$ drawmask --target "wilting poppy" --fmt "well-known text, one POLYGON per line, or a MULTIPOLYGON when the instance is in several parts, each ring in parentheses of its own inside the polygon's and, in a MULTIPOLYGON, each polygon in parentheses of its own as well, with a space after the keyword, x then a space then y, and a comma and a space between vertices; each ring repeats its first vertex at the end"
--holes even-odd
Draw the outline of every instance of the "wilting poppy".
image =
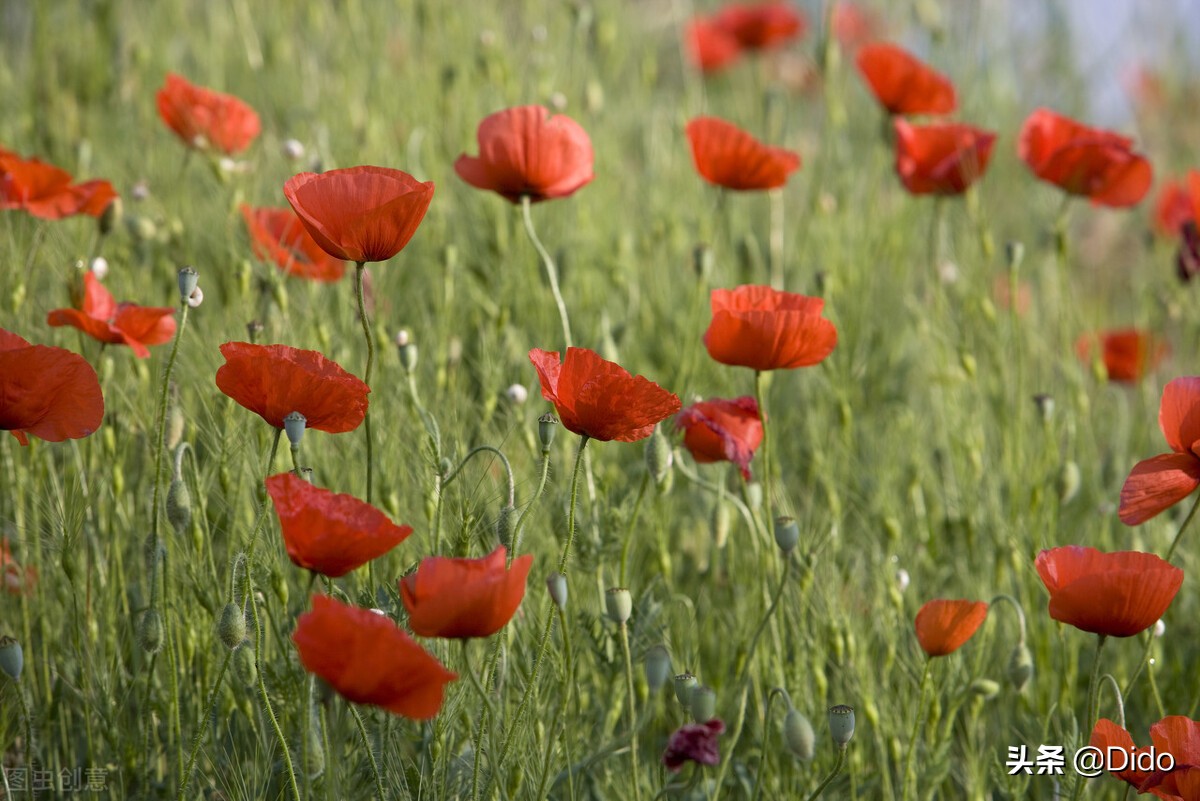
POLYGON ((506 548, 501 545, 489 555, 480 559, 431 557, 422 560, 416 571, 401 579, 399 585, 402 601, 409 614, 409 627, 420 636, 459 639, 490 636, 505 626, 514 615, 525 594, 527 576, 532 563, 532 554, 516 557, 510 567, 506 567, 506 548))
POLYGON ((485 117, 477 129, 478 157, 461 154, 453 167, 461 179, 477 188, 496 192, 515 204, 527 195, 531 202, 567 197, 594 179, 592 145, 588 134, 576 121, 564 115, 553 115, 544 107, 535 105, 509 108, 485 117))
POLYGON ((1200 228, 1197 221, 1188 220, 1182 227, 1180 231, 1180 242, 1176 257, 1176 270, 1180 279, 1186 283, 1200 273, 1200 228))
POLYGON ((251 245, 256 256, 261 259, 271 261, 288 274, 321 282, 335 282, 344 275, 345 262, 325 252, 311 236, 291 208, 253 208, 243 203, 240 208, 251 239, 251 245))
POLYGON ((712 291, 710 301, 713 319, 704 335, 704 343, 712 359, 727 365, 748 367, 757 371, 798 368, 818 364, 832 352, 837 343, 837 332, 832 322, 822 316, 824 303, 822 299, 780 291, 764 286, 745 285, 732 290, 716 289, 712 291))
POLYGON ((237 97, 192 84, 178 74, 168 73, 164 86, 156 94, 157 107, 161 119, 188 147, 200 150, 214 149, 227 155, 234 155, 246 149, 260 133, 261 127, 259 117, 251 107, 237 97))
POLYGON ((947 114, 954 111, 957 105, 955 88, 950 80, 902 48, 886 42, 879 42, 860 47, 856 57, 856 65, 868 87, 888 113, 895 115, 928 114, 947 114))
POLYGON ((744 479, 750 480, 749 463, 763 437, 763 425, 756 400, 749 395, 730 400, 717 398, 692 404, 681 411, 675 422, 677 430, 684 431, 683 443, 698 463, 728 461, 738 465, 744 479))
POLYGON ((1097 348, 1109 381, 1134 382, 1139 380, 1149 371, 1154 369, 1167 353, 1167 345, 1151 333, 1136 329, 1121 329, 1082 335, 1076 342, 1076 353, 1084 363, 1089 363, 1097 356, 1097 348))
POLYGON ((1119 517, 1126 525, 1136 525, 1152 518, 1190 495, 1200 484, 1200 377, 1181 377, 1170 381, 1164 388, 1160 404, 1159 425, 1172 452, 1137 462, 1123 485, 1120 498, 1119 517))
POLYGON ((767 2, 751 3, 730 3, 721 8, 712 18, 714 24, 736 39, 743 49, 752 51, 776 48, 803 35, 807 27, 807 22, 803 15, 788 3, 777 0, 768 0, 767 2))
POLYGON ((365 383, 316 351, 298 349, 284 345, 259 345, 242 342, 227 342, 219 347, 227 362, 216 372, 216 384, 221 391, 245 408, 257 414, 275 428, 282 429, 284 416, 296 411, 306 417, 306 427, 332 433, 342 433, 356 429, 362 422, 367 410, 369 388, 365 383))
POLYGON ((742 49, 736 37, 717 25, 710 18, 698 17, 691 21, 687 27, 685 35, 685 42, 688 54, 693 64, 703 72, 708 73, 716 72, 733 64, 739 59, 742 49))
POLYGON ((304 669, 322 678, 348 701, 378 706, 396 714, 419 720, 430 719, 436 715, 443 702, 445 684, 457 678, 388 618, 372 611, 347 605, 323 595, 313 597, 313 610, 299 616, 293 637, 304 669))
POLYGON ((1152 169, 1148 159, 1132 150, 1132 139, 1105 130, 1089 127, 1047 109, 1037 109, 1025 120, 1019 136, 1018 154, 1039 179, 1053 184, 1070 194, 1089 197, 1094 203, 1113 207, 1128 207, 1140 202, 1152 185, 1152 169))
POLYGON ((20 209, 38 218, 55 220, 79 214, 99 217, 117 196, 110 182, 103 180, 93 180, 80 184, 73 184, 71 175, 64 170, 34 158, 24 159, 0 147, 0 209, 20 209))
POLYGON ((137 358, 148 358, 150 354, 148 346, 162 344, 171 340, 176 333, 175 309, 168 307, 145 307, 126 302, 118 304, 110 293, 90 270, 83 275, 84 285, 80 308, 51 310, 46 320, 51 327, 72 326, 104 344, 127 344, 137 358))
POLYGON ((1041 551, 1036 558, 1036 569, 1050 594, 1049 613, 1052 618, 1087 632, 1116 637, 1129 637, 1147 629, 1163 616, 1182 584, 1183 571, 1153 554, 1133 551, 1106 553, 1084 546, 1065 546, 1041 551))
POLYGON ((971 638, 986 618, 989 604, 979 601, 936 599, 928 602, 920 609, 915 619, 916 634, 921 647, 929 657, 935 657, 947 655, 957 650, 971 638))
POLYGON ((1097 722, 1091 734, 1089 744, 1107 754, 1112 747, 1132 756, 1136 751, 1157 753, 1158 758, 1151 764, 1149 760, 1143 760, 1140 767, 1134 759, 1125 759, 1121 769, 1110 770, 1115 777, 1128 783, 1140 793, 1151 793, 1161 799, 1200 799, 1200 723, 1183 716, 1167 716, 1150 726, 1152 747, 1137 748, 1129 732, 1111 720, 1102 719, 1097 722), (1164 758, 1169 753, 1174 767, 1165 769, 1164 758), (1143 771, 1142 766, 1152 768, 1143 771))
POLYGON ((336 493, 314 486, 291 472, 269 477, 265 483, 279 520, 288 555, 294 564, 332 578, 339 577, 386 553, 412 534, 412 527, 396 525, 375 507, 350 495, 336 493))
POLYGON ((361 166, 322 173, 300 173, 289 179, 284 186, 285 196, 316 243, 333 257, 359 263, 389 260, 408 244, 428 210, 434 191, 433 182, 421 182, 403 171, 373 166, 361 166))
POLYGON ((896 171, 905 188, 912 194, 959 195, 983 175, 986 170, 996 136, 993 132, 961 124, 937 124, 914 126, 898 117, 894 121, 896 157, 896 171))
POLYGON ((691 120, 686 129, 697 171, 708 182, 731 190, 764 190, 785 186, 790 174, 800 167, 801 159, 795 152, 762 144, 752 136, 729 122, 713 117, 699 117, 691 120))
POLYGON ((706 722, 684 724, 671 734, 662 758, 663 763, 671 772, 678 772, 688 760, 702 765, 715 766, 719 764, 720 760, 717 737, 725 731, 725 725, 720 719, 715 718, 706 722))
POLYGON ((8 430, 23 445, 27 445, 30 434, 46 441, 55 442, 86 437, 101 426, 104 408, 103 397, 96 373, 82 356, 61 348, 32 344, 15 334, 0 328, 0 430, 8 430))
POLYGON ((1180 234, 1183 227, 1187 222, 1200 223, 1200 170, 1190 170, 1185 180, 1166 182, 1159 194, 1153 216, 1156 230, 1161 234, 1167 236, 1175 236, 1180 234))
POLYGON ((615 363, 605 360, 591 350, 571 347, 560 364, 558 352, 549 352, 534 348, 528 354, 538 373, 543 397, 554 405, 563 426, 574 433, 602 441, 634 442, 650 436, 656 424, 680 410, 681 403, 678 397, 642 376, 634 376, 615 363))

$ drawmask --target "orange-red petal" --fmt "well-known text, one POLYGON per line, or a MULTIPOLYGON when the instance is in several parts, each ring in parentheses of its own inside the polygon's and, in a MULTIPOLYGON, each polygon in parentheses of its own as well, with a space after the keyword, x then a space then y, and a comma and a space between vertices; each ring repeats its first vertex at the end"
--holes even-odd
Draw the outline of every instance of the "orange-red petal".
POLYGON ((1165 386, 1160 403, 1159 420, 1160 428, 1169 446, 1173 451, 1181 453, 1196 453, 1197 444, 1200 443, 1200 377, 1190 376, 1173 379, 1165 386))
POLYGON ((960 600, 937 599, 927 602, 919 611, 915 620, 916 635, 923 650, 931 657, 943 656, 954 652, 972 637, 986 618, 988 607, 987 602, 960 600))
POLYGON ((513 560, 511 567, 506 567, 506 548, 500 545, 490 555, 477 559, 430 557, 422 560, 416 571, 401 579, 399 587, 402 601, 409 614, 409 627, 420 636, 458 639, 490 636, 505 626, 515 613, 525 594, 527 576, 532 563, 532 555, 526 554, 513 560))
POLYGON ((1200 459, 1189 453, 1172 453, 1157 456, 1138 462, 1125 481, 1120 494, 1119 519, 1127 525, 1137 525, 1156 516, 1187 497, 1200 486, 1200 459))
POLYGON ((95 372, 82 356, 60 348, 29 344, 22 338, 0 328, 0 430, 8 430, 25 446, 28 442, 27 435, 31 434, 46 441, 55 442, 89 436, 102 424, 104 406, 102 392, 95 372))
POLYGON ((749 464, 763 437, 763 425, 756 400, 749 395, 730 400, 717 398, 695 403, 682 410, 675 420, 676 429, 684 432, 683 443, 698 463, 728 461, 737 465, 746 481, 750 478, 749 464))
POLYGON ((246 149, 261 132, 261 124, 257 114, 250 106, 237 97, 192 84, 180 76, 172 73, 167 75, 163 86, 155 96, 160 119, 189 147, 200 149, 213 148, 228 155, 234 155, 246 149))
POLYGON ((786 184, 791 173, 800 168, 801 160, 797 153, 785 149, 764 145, 749 134, 731 123, 715 117, 699 117, 691 120, 686 129, 696 170, 707 182, 732 190, 763 190, 781 187, 786 184))
POLYGON ((1168 353, 1166 343, 1148 331, 1130 328, 1085 334, 1076 341, 1076 353, 1082 361, 1090 363, 1099 347, 1099 355, 1110 381, 1127 382, 1138 381, 1157 366, 1168 353))
POLYGON ((712 321, 704 336, 704 342, 711 357, 724 364, 749 367, 756 370, 789 369, 814 365, 824 360, 836 348, 837 332, 832 322, 822 316, 824 302, 820 299, 776 290, 763 286, 742 286, 733 290, 717 289, 711 293, 712 321))
POLYGON ((957 103, 955 88, 947 77, 933 69, 904 49, 886 42, 878 42, 861 47, 856 57, 856 64, 860 74, 882 106, 891 114, 947 114, 955 110, 957 103))
POLYGON ((934 124, 922 126, 914 126, 898 117, 894 122, 896 157, 895 169, 905 188, 913 194, 955 195, 963 192, 983 175, 986 170, 996 137, 994 133, 968 125, 956 124, 934 124))
POLYGON ((315 242, 292 208, 254 208, 243 203, 240 209, 250 235, 252 248, 257 258, 273 262, 282 270, 292 275, 322 282, 335 282, 343 276, 345 269, 345 262, 327 253, 315 242))

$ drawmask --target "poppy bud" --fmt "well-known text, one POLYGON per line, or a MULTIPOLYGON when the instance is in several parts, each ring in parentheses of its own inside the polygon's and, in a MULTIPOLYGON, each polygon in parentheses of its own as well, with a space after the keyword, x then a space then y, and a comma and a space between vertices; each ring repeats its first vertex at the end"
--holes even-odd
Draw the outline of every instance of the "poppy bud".
POLYGON ((693 250, 693 269, 698 279, 707 282, 712 272, 714 260, 712 250, 705 244, 698 244, 693 250))
POLYGON ((306 417, 298 412, 294 411, 283 417, 284 429, 290 444, 294 448, 298 448, 301 444, 307 421, 306 417))
POLYGON ((513 505, 509 504, 501 508, 496 524, 498 541, 510 549, 512 546, 512 540, 517 516, 516 509, 513 505))
POLYGON ((0 638, 0 669, 14 681, 19 681, 20 676, 23 669, 23 653, 21 645, 15 638, 6 635, 0 638))
POLYGON ((309 724, 305 731, 306 743, 303 753, 307 758, 304 767, 309 779, 315 779, 321 776, 325 768, 325 756, 320 729, 319 718, 314 708, 309 717, 309 724))
POLYGON ((1052 420, 1055 408, 1055 402, 1052 396, 1044 393, 1040 393, 1033 396, 1033 400, 1041 416, 1043 423, 1047 424, 1052 420))
POLYGON ((123 205, 119 197, 114 197, 110 203, 106 206, 97 221, 99 231, 102 237, 108 235, 121 220, 123 215, 123 205))
POLYGON ((716 714, 716 692, 710 687, 702 685, 693 689, 690 695, 689 710, 696 722, 703 723, 713 719, 716 714))
POLYGON ((402 329, 396 335, 395 340, 401 365, 405 371, 411 373, 417 365, 418 361, 418 354, 416 346, 411 340, 410 334, 406 329, 402 329))
POLYGON ((182 536, 190 526, 192 516, 190 491, 185 481, 177 477, 171 480, 166 499, 166 515, 177 535, 182 536))
POLYGON ((985 678, 980 678, 975 680, 970 684, 968 689, 971 694, 984 700, 990 700, 996 697, 999 693, 1001 688, 999 683, 993 680, 985 678))
POLYGON ((556 434, 559 421, 553 414, 547 413, 538 418, 538 436, 544 453, 549 450, 556 434))
POLYGON ((229 602, 223 609, 218 624, 218 634, 223 644, 231 650, 236 649, 246 638, 247 627, 243 610, 237 605, 229 602))
POLYGON ((669 474, 673 463, 673 453, 667 438, 656 425, 646 444, 644 454, 647 469, 655 484, 661 486, 669 474))
POLYGON ((699 684, 695 675, 689 672, 685 672, 674 677, 674 687, 677 698, 680 704, 686 707, 690 706, 690 696, 692 692, 699 684))
POLYGON ((1007 672, 1007 680, 1011 687, 1019 693, 1029 684, 1034 672, 1034 664, 1032 654, 1029 648, 1022 642, 1015 648, 1010 657, 1007 672))
POLYGON ((549 593, 553 601, 560 611, 565 612, 568 598, 568 587, 565 575, 558 572, 552 572, 547 579, 547 585, 549 593))
POLYGON ((1005 252, 1006 262, 1009 270, 1014 271, 1018 271, 1023 261, 1025 251, 1023 243, 1019 241, 1010 241, 1005 244, 1005 252))
POLYGON ((609 618, 614 622, 620 625, 625 625, 632 613, 632 600, 630 591, 625 588, 610 588, 606 594, 606 608, 609 618))
POLYGON ((799 537, 799 531, 798 524, 793 517, 781 516, 775 519, 774 530, 774 537, 778 547, 785 555, 789 553, 798 545, 799 537))
POLYGON ((197 288, 198 282, 198 274, 196 270, 189 266, 185 266, 178 271, 177 278, 179 293, 182 302, 186 302, 197 288))
POLYGON ((853 736, 855 728, 855 718, 854 709, 847 705, 836 705, 829 708, 828 713, 831 737, 836 745, 840 748, 845 748, 853 736))
POLYGON ((727 541, 730 528, 730 515, 729 504, 719 497, 713 510, 712 523, 712 531, 714 542, 717 548, 723 548, 727 541))
POLYGON ((1076 496, 1080 487, 1081 478, 1079 466, 1073 461, 1069 460, 1063 464, 1057 479, 1057 492, 1061 504, 1068 505, 1076 496))
POLYGON ((670 672, 670 656, 665 646, 660 644, 654 646, 647 651, 644 658, 644 669, 647 682, 651 693, 655 693, 665 684, 670 672))
POLYGON ((788 750, 797 758, 805 762, 813 760, 815 750, 815 735, 810 722, 804 715, 794 708, 790 708, 784 720, 783 729, 785 743, 788 750))
POLYGON ((270 577, 272 589, 278 601, 281 605, 286 607, 289 596, 289 591, 287 583, 282 573, 277 570, 273 570, 270 577))
POLYGON ((751 511, 757 511, 762 507, 763 497, 763 491, 762 486, 758 481, 753 481, 746 484, 745 488, 746 504, 751 511))
POLYGON ((144 652, 151 655, 157 653, 161 648, 164 636, 164 628, 161 614, 157 609, 152 607, 144 612, 138 627, 138 642, 144 652))
POLYGON ((185 416, 181 407, 176 403, 172 403, 168 410, 167 417, 165 437, 165 445, 167 449, 172 450, 179 444, 183 437, 185 422, 185 416))
POLYGON ((248 640, 234 650, 232 655, 234 674, 247 686, 253 685, 257 678, 257 668, 254 649, 248 640))

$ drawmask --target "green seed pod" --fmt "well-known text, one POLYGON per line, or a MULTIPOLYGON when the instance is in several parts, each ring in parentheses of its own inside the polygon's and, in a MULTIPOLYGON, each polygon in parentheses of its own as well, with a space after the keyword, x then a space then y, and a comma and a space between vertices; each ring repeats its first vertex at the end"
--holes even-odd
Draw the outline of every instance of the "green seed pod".
POLYGON ((233 651, 232 657, 234 673, 245 686, 253 686, 257 679, 257 668, 254 647, 247 641, 233 651))
POLYGON ((1081 478, 1079 466, 1074 461, 1068 460, 1063 464, 1057 479, 1057 491, 1061 505, 1067 505, 1075 498, 1080 488, 1081 478))
POLYGON ((144 613, 138 626, 138 642, 143 651, 148 654, 155 654, 160 650, 164 637, 164 627, 161 613, 155 608, 149 608, 144 613))
POLYGON ((6 635, 0 638, 0 670, 7 675, 14 681, 19 681, 23 668, 23 653, 21 645, 15 638, 6 635))
POLYGON ((647 440, 644 452, 645 464, 650 475, 657 486, 661 486, 670 474, 673 462, 673 453, 667 438, 656 425, 651 435, 647 440))
POLYGON ((790 708, 784 720, 783 727, 784 739, 786 746, 793 756, 802 761, 807 762, 813 759, 815 752, 815 735, 811 724, 807 718, 795 708, 790 708))
POLYGON ((711 720, 716 716, 716 692, 710 687, 701 685, 694 688, 689 697, 689 709, 694 720, 701 723, 711 720))
POLYGON ((496 526, 498 542, 510 549, 514 546, 512 541, 516 522, 518 516, 516 508, 513 505, 509 504, 501 508, 496 526))
POLYGON ((1018 692, 1023 691, 1033 677, 1034 671, 1033 657, 1029 648, 1022 642, 1016 646, 1010 657, 1006 677, 1010 686, 1018 692))
POLYGON ((196 270, 189 266, 185 266, 178 271, 177 276, 178 289, 180 294, 181 302, 186 302, 192 295, 195 291, 198 285, 198 274, 196 270))
POLYGON ((984 700, 990 700, 996 697, 999 693, 1001 688, 999 683, 993 680, 985 678, 980 678, 973 681, 969 686, 969 693, 984 700))
POLYGON ((166 499, 166 511, 167 517, 177 535, 182 536, 188 529, 191 523, 192 516, 190 491, 185 481, 179 478, 174 478, 170 484, 166 499))
POLYGON ((607 591, 605 600, 608 617, 614 622, 620 625, 625 624, 631 615, 632 609, 632 600, 630 591, 625 588, 612 588, 607 591))
POLYGON ((775 519, 774 530, 774 537, 777 545, 784 554, 790 553, 798 544, 800 535, 798 524, 793 517, 781 516, 775 519))
POLYGON ((644 659, 644 669, 647 682, 651 693, 657 692, 666 682, 670 675, 671 662, 669 653, 665 646, 660 644, 652 647, 646 652, 644 659))
POLYGON ((244 611, 235 603, 227 603, 222 611, 218 623, 218 634, 222 643, 231 650, 236 649, 246 638, 247 628, 244 611))
POLYGON ((674 677, 674 687, 677 699, 682 706, 686 707, 690 707, 690 696, 693 689, 697 687, 699 683, 695 675, 689 672, 685 672, 674 677))
POLYGON ((299 412, 293 411, 286 415, 283 420, 285 432, 291 447, 296 448, 300 446, 305 432, 307 421, 306 417, 299 412))
POLYGON ((556 435, 559 421, 553 414, 547 413, 538 418, 538 436, 544 453, 548 451, 556 435))
POLYGON ((834 743, 840 748, 845 748, 852 738, 855 730, 855 716, 853 707, 845 705, 836 705, 829 708, 828 713, 830 732, 834 743))

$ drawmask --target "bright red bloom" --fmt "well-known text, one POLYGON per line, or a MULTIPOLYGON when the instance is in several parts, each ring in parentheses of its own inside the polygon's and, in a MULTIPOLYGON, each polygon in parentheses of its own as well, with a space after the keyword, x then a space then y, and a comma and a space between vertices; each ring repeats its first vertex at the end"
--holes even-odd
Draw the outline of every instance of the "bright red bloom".
POLYGON ((260 118, 248 104, 236 97, 192 84, 177 74, 169 73, 163 86, 156 95, 158 112, 164 123, 190 148, 201 150, 213 149, 227 155, 234 155, 246 149, 261 132, 260 118))
POLYGON ((288 274, 321 282, 335 282, 344 275, 345 262, 325 252, 311 236, 291 208, 254 208, 242 203, 240 209, 247 227, 255 255, 260 259, 272 262, 288 274))
MULTIPOLYGON (((1150 729, 1153 750, 1160 756, 1170 754, 1174 764, 1173 769, 1144 771, 1133 768, 1112 771, 1114 776, 1130 784, 1141 794, 1148 792, 1161 799, 1189 801, 1200 801, 1200 723, 1183 716, 1168 716, 1153 724, 1150 729)), ((1119 748, 1129 755, 1135 750, 1146 751, 1151 750, 1146 748, 1137 749, 1129 732, 1110 720, 1102 719, 1097 722, 1088 744, 1105 750, 1111 747, 1119 748)))
POLYGON ((12 555, 8 537, 0 537, 0 588, 12 595, 27 595, 32 593, 38 578, 38 570, 32 566, 21 567, 12 555))
POLYGON ((118 195, 109 181, 95 180, 73 185, 71 175, 64 170, 34 158, 24 159, 0 147, 0 209, 21 209, 38 218, 55 220, 83 213, 98 218, 118 195))
POLYGON ((913 126, 900 117, 894 120, 896 156, 896 171, 907 190, 913 194, 959 195, 983 175, 986 170, 996 137, 993 132, 961 124, 937 124, 913 126))
POLYGON ((321 677, 348 701, 376 705, 396 714, 419 720, 430 719, 436 715, 444 700, 445 684, 457 678, 387 617, 368 610, 346 605, 330 597, 318 595, 313 598, 313 609, 299 617, 293 637, 305 670, 321 677))
POLYGON ((685 36, 686 47, 693 64, 706 73, 716 72, 735 63, 741 55, 742 49, 736 37, 720 27, 708 18, 698 17, 689 23, 685 36))
POLYGON ((27 445, 30 434, 50 443, 85 437, 94 432, 102 423, 104 407, 102 392, 95 371, 80 355, 61 348, 31 344, 16 334, 0 329, 0 430, 8 430, 23 445, 27 445))
POLYGON ((878 21, 873 12, 847 0, 838 0, 834 5, 831 21, 832 34, 843 48, 849 51, 855 51, 876 37, 879 26, 878 21))
POLYGON ((662 758, 663 763, 671 772, 678 772, 688 760, 693 761, 699 764, 714 766, 719 764, 718 736, 725 731, 725 724, 719 719, 715 718, 706 722, 684 724, 671 734, 662 758))
POLYGON ((475 188, 494 191, 515 204, 524 196, 529 196, 531 202, 567 197, 594 179, 592 144, 586 131, 574 120, 564 115, 553 115, 544 107, 535 105, 509 108, 485 117, 478 127, 477 136, 479 157, 460 155, 453 166, 460 178, 475 188))
POLYGON ((412 527, 395 525, 377 508, 350 495, 336 493, 317 487, 290 472, 269 477, 265 483, 281 525, 282 533, 288 554, 294 564, 332 578, 337 578, 388 552, 412 533, 412 527))
POLYGON ((399 585, 402 601, 409 614, 409 627, 420 636, 459 639, 490 636, 504 627, 514 615, 525 594, 527 576, 532 563, 532 554, 527 554, 514 559, 511 568, 506 567, 506 548, 501 544, 489 555, 480 559, 432 557, 422 560, 416 571, 401 579, 399 585))
POLYGON ((1050 593, 1049 612, 1052 618, 1087 632, 1116 637, 1129 637, 1147 629, 1160 619, 1170 605, 1183 582, 1183 571, 1153 554, 1131 551, 1107 553, 1089 547, 1066 546, 1041 551, 1036 558, 1036 570, 1050 593))
POLYGON ((634 442, 650 436, 656 424, 680 410, 681 403, 678 397, 642 376, 634 376, 615 363, 605 360, 591 350, 571 347, 567 350, 565 359, 560 364, 558 352, 549 352, 534 348, 528 354, 539 376, 543 398, 553 404, 564 427, 577 434, 602 441, 634 442))
POLYGON ((675 420, 676 429, 684 431, 684 444, 698 463, 728 461, 738 465, 744 479, 750 480, 749 464, 763 437, 763 426, 756 400, 749 395, 730 400, 718 398, 695 403, 682 410, 675 420))
POLYGON ((90 270, 84 274, 84 290, 80 309, 56 309, 48 313, 47 322, 51 327, 72 326, 103 343, 128 345, 137 358, 148 358, 150 354, 148 346, 162 344, 171 340, 176 333, 175 309, 168 307, 145 307, 126 302, 118 304, 110 293, 90 270))
POLYGON ((1164 389, 1160 404, 1159 425, 1172 452, 1137 462, 1123 485, 1120 498, 1119 517, 1126 525, 1137 525, 1154 517, 1190 495, 1200 484, 1200 377, 1181 377, 1170 381, 1164 389))
POLYGON ((708 182, 731 190, 760 190, 777 188, 785 185, 790 174, 800 167, 801 159, 795 152, 762 144, 748 133, 728 122, 714 117, 700 117, 690 120, 686 129, 697 171, 708 182))
POLYGON ((767 2, 749 3, 731 3, 722 8, 712 19, 714 25, 732 36, 744 50, 759 50, 776 48, 803 35, 807 27, 807 21, 803 15, 789 4, 778 0, 767 0, 767 2))
POLYGON ((1114 207, 1128 207, 1140 202, 1150 188, 1153 176, 1151 165, 1145 157, 1132 151, 1132 140, 1109 131, 1090 127, 1046 109, 1038 109, 1027 118, 1019 135, 1018 154, 1040 180, 1054 184, 1067 193, 1089 197, 1094 203, 1114 207))
POLYGON ((921 647, 929 657, 934 657, 947 655, 957 650, 971 638, 987 617, 988 603, 980 601, 935 599, 928 602, 920 609, 915 619, 915 630, 921 647))
POLYGON ((283 429, 283 418, 295 411, 306 417, 306 428, 341 434, 353 430, 361 424, 367 411, 369 387, 362 381, 316 351, 298 349, 283 345, 259 345, 242 342, 228 342, 219 347, 227 362, 217 370, 216 384, 222 392, 276 428, 283 429))
POLYGON ((956 91, 951 81, 902 48, 885 41, 862 46, 856 57, 856 65, 868 87, 888 113, 893 115, 930 114, 949 114, 957 107, 956 91))
POLYGON ((1180 234, 1183 227, 1187 222, 1200 223, 1200 170, 1190 170, 1185 180, 1166 182, 1159 194, 1153 215, 1156 231, 1165 236, 1175 236, 1180 234))
POLYGON ((1099 355, 1105 367, 1108 379, 1117 382, 1135 382, 1143 378, 1148 371, 1153 370, 1166 355, 1168 350, 1166 344, 1150 333, 1137 329, 1121 329, 1082 335, 1076 342, 1076 352, 1082 362, 1091 363, 1099 346, 1099 355))
POLYGON ((744 285, 732 290, 716 289, 711 292, 712 321, 704 336, 704 343, 712 359, 727 365, 748 367, 757 371, 798 368, 818 364, 832 352, 837 343, 837 332, 832 322, 822 316, 824 305, 823 299, 779 291, 765 286, 744 285))

